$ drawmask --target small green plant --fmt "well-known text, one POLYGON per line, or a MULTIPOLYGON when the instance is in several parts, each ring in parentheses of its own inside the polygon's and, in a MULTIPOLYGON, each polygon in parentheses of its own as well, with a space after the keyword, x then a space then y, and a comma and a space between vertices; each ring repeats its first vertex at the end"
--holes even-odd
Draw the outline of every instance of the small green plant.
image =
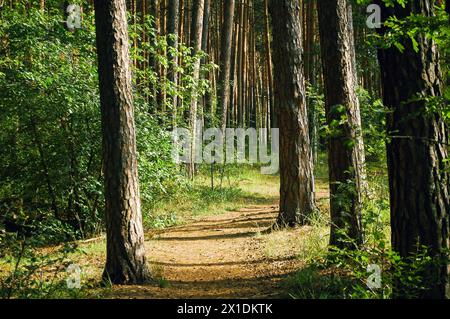
POLYGON ((152 277, 160 288, 166 288, 170 286, 170 282, 165 278, 164 271, 164 267, 161 265, 155 264, 151 264, 151 269, 152 277))
POLYGON ((64 245, 55 251, 45 253, 38 250, 39 243, 34 239, 27 240, 22 238, 18 238, 16 233, 2 236, 0 244, 4 255, 0 256, 1 260, 0 267, 0 299, 23 298, 51 298, 56 296, 69 295, 73 295, 76 291, 72 291, 67 287, 64 275, 67 266, 71 263, 69 255, 77 249, 76 245, 70 244, 64 245))
POLYGON ((171 213, 160 215, 156 215, 158 216, 152 217, 150 215, 148 222, 146 219, 145 224, 148 228, 155 229, 164 229, 173 226, 177 225, 179 223, 179 219, 176 213, 174 212, 169 212, 171 213))
MULTIPOLYGON (((389 237, 390 233, 389 222, 389 203, 386 197, 385 179, 375 176, 370 179, 371 188, 367 193, 363 203, 363 213, 364 243, 357 249, 339 249, 335 247, 327 248, 321 240, 317 241, 322 249, 307 249, 301 256, 302 260, 306 260, 307 265, 296 274, 287 280, 287 289, 293 298, 341 298, 364 299, 382 299, 398 297, 405 298, 416 298, 421 296, 433 282, 433 278, 429 275, 430 270, 442 265, 443 260, 430 252, 429 248, 423 247, 418 248, 416 252, 407 257, 402 257, 391 248, 389 237)), ((318 229, 329 226, 329 221, 321 219, 316 219, 316 228, 318 229)))
POLYGON ((349 292, 353 284, 351 279, 339 273, 327 272, 316 265, 312 264, 302 269, 297 273, 288 279, 286 287, 289 292, 290 297, 297 299, 344 299, 349 297, 349 292))

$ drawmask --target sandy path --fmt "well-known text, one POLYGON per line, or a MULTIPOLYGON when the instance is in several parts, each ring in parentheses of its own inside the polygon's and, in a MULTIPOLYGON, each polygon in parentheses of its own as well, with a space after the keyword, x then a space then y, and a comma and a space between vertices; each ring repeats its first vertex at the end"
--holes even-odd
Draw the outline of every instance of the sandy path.
POLYGON ((195 220, 184 226, 171 228, 160 232, 149 234, 149 239, 146 243, 146 248, 154 275, 164 278, 164 289, 157 285, 118 287, 113 288, 111 292, 115 298, 269 298, 285 297, 281 284, 282 279, 293 272, 301 266, 301 262, 295 256, 295 251, 290 251, 275 258, 270 257, 265 253, 266 243, 265 236, 260 233, 271 226, 277 214, 277 206, 255 206, 235 212, 231 212, 217 216, 210 216, 195 220))

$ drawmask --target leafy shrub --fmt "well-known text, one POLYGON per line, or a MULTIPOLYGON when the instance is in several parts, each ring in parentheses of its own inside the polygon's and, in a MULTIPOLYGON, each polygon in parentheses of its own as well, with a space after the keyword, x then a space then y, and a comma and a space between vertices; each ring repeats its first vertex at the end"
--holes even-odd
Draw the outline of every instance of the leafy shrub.
MULTIPOLYGON (((387 199, 385 178, 371 177, 371 189, 363 203, 363 211, 364 245, 358 249, 339 249, 332 247, 317 254, 317 250, 308 253, 311 257, 301 256, 307 261, 307 265, 296 274, 287 280, 287 289, 293 298, 339 298, 374 299, 399 297, 404 298, 419 298, 433 282, 433 278, 428 275, 431 268, 439 267, 443 261, 433 255, 426 247, 422 247, 414 254, 409 257, 402 257, 391 248, 389 237, 390 233, 389 220, 389 203, 387 199), (375 274, 369 265, 374 265, 380 269, 380 287, 375 287, 368 284, 375 274)), ((315 226, 317 234, 324 227, 329 227, 327 219, 316 219, 315 226)))
MULTIPOLYGON (((11 10, 8 5, 0 11, 0 110, 0 125, 2 129, 0 133, 0 206, 2 218, 0 222, 4 231, 27 235, 31 227, 40 229, 40 233, 45 233, 49 243, 89 237, 102 231, 104 209, 101 137, 101 125, 95 43, 95 30, 92 13, 86 10, 82 28, 71 32, 65 29, 63 11, 59 5, 48 2, 45 13, 34 7, 11 10), (33 219, 41 223, 31 225, 33 219)), ((171 134, 163 128, 171 111, 171 100, 176 94, 181 102, 178 114, 181 116, 193 97, 208 90, 209 82, 205 80, 194 81, 192 71, 194 62, 203 57, 203 52, 191 57, 190 48, 180 45, 179 50, 171 53, 179 56, 184 63, 177 68, 180 73, 180 84, 176 85, 165 77, 160 77, 149 67, 142 70, 135 68, 133 72, 136 128, 139 170, 144 211, 149 210, 155 201, 177 190, 183 182, 179 173, 179 168, 171 161, 171 134), (155 112, 156 91, 165 91, 167 99, 157 108, 167 112, 155 112)), ((131 27, 129 35, 142 43, 137 50, 132 50, 132 58, 140 63, 145 60, 143 49, 147 49, 156 61, 167 71, 171 64, 166 55, 168 37, 156 36, 149 15, 145 23, 138 26, 147 28, 149 42, 142 42, 131 27)), ((214 65, 205 65, 201 72, 206 72, 214 65)))
POLYGON ((0 234, 0 299, 23 298, 50 298, 64 294, 71 294, 75 291, 69 291, 63 276, 67 267, 71 262, 68 256, 77 249, 75 245, 71 244, 66 244, 60 248, 47 253, 38 250, 37 247, 42 245, 42 238, 33 236, 28 239, 20 238, 16 233, 0 234))

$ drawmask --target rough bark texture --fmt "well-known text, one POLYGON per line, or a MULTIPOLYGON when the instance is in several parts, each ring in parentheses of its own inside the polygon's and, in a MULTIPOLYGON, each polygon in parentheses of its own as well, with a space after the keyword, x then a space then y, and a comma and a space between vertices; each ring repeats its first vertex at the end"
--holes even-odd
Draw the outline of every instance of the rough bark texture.
POLYGON ((103 278, 117 284, 144 283, 149 277, 144 248, 144 238, 141 213, 136 152, 134 114, 132 97, 131 76, 125 0, 95 0, 95 16, 96 28, 102 121, 106 211, 107 251, 107 258, 103 278))
POLYGON ((219 104, 218 108, 221 112, 221 126, 223 131, 226 127, 227 123, 227 116, 230 94, 230 84, 231 62, 232 38, 235 7, 235 0, 224 1, 223 13, 224 11, 224 22, 222 27, 220 59, 220 68, 218 92, 219 104))
POLYGON ((317 3, 318 9, 325 93, 325 106, 327 122, 331 130, 328 140, 328 152, 330 195, 330 208, 331 222, 330 245, 342 248, 346 247, 353 248, 362 243, 361 210, 361 198, 363 187, 364 173, 364 153, 361 129, 361 123, 359 103, 356 93, 356 68, 351 10, 347 0, 322 0, 317 3))
MULTIPOLYGON (((422 244, 430 248, 432 256, 440 256, 440 249, 449 247, 449 216, 450 212, 449 175, 444 167, 443 159, 448 158, 448 128, 438 113, 426 111, 425 97, 437 97, 442 95, 442 83, 437 46, 432 41, 422 36, 418 40, 418 52, 414 51, 410 40, 402 41, 405 48, 403 53, 394 47, 387 49, 379 50, 379 59, 381 66, 382 86, 385 105, 390 109, 387 119, 387 128, 390 139, 387 146, 388 165, 390 189, 392 244, 394 249, 402 256, 406 257, 414 254, 422 244)), ((427 274, 432 280, 423 296, 429 298, 449 298, 449 271, 447 263, 440 266, 430 267, 427 274)), ((394 15, 401 19, 413 13, 418 13, 430 17, 433 13, 433 1, 425 0, 409 1, 404 9, 397 5, 393 8, 382 7, 383 22, 390 16, 394 15)), ((400 286, 398 292, 400 297, 403 290, 409 288, 400 286)))
POLYGON ((308 130, 308 123, 307 118, 305 81, 303 73, 302 48, 302 33, 300 19, 300 9, 298 1, 286 0, 272 0, 269 4, 273 27, 273 53, 275 101, 280 128, 280 213, 277 223, 279 226, 303 224, 308 223, 308 218, 315 209, 313 167, 308 130))

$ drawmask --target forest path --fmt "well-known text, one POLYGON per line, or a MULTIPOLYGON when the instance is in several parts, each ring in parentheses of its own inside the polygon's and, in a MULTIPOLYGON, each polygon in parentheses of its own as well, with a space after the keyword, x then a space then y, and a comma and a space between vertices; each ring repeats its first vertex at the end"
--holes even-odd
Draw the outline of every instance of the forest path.
POLYGON ((147 234, 146 249, 154 276, 159 277, 159 285, 128 286, 114 287, 110 292, 113 298, 271 298, 286 297, 282 285, 282 279, 298 270, 303 262, 297 258, 295 246, 298 242, 299 232, 304 232, 306 227, 282 232, 283 242, 278 238, 269 238, 277 234, 260 234, 273 224, 278 213, 278 206, 273 206, 254 206, 216 216, 209 216, 196 219, 185 225, 147 234))

